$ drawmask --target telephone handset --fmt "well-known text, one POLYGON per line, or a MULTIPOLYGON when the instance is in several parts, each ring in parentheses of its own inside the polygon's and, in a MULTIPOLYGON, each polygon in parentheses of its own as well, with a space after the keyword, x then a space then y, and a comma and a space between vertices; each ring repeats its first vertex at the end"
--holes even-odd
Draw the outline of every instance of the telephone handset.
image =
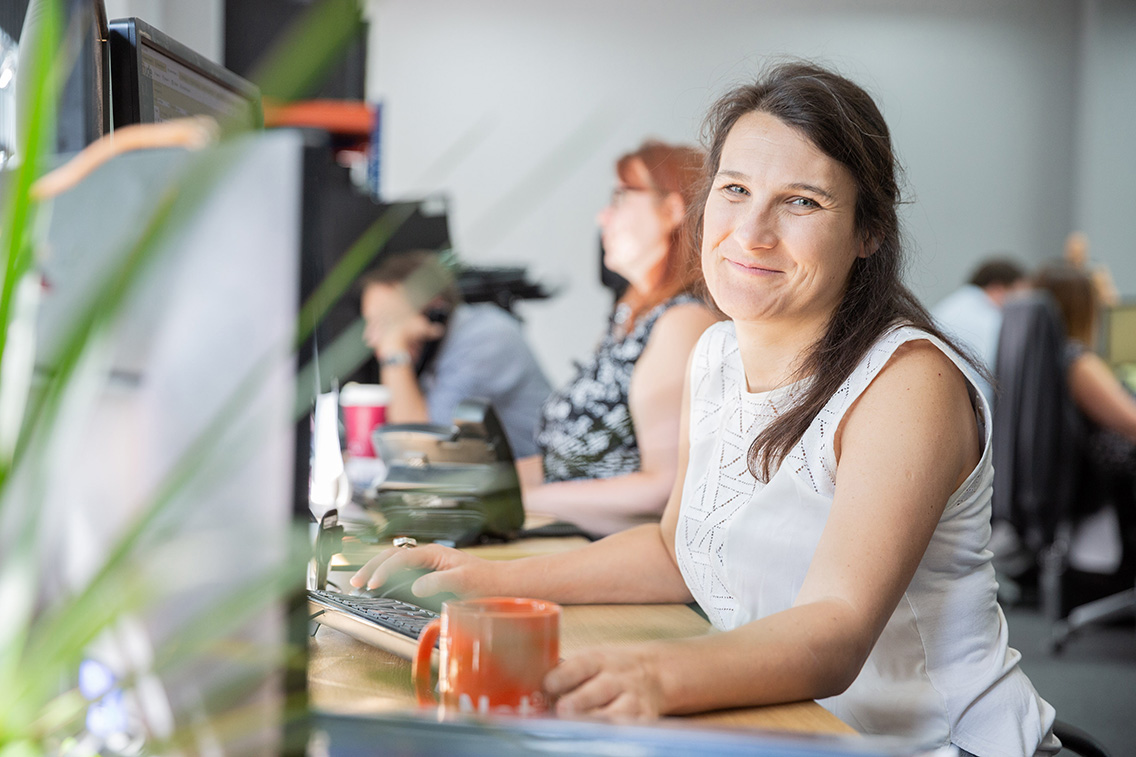
MULTIPOLYGON (((440 346, 441 338, 423 343, 415 369, 416 375, 420 375, 433 360, 440 346)), ((446 326, 452 311, 449 306, 433 306, 422 313, 429 321, 446 326)))

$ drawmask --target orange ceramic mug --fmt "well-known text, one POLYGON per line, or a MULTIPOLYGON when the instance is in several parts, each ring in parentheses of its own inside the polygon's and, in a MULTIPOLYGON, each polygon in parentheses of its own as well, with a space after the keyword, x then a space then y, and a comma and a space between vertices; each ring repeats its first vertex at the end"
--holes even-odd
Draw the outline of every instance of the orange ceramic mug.
POLYGON ((542 688, 543 678, 559 661, 559 630, 561 607, 553 602, 519 598, 483 598, 443 603, 442 617, 433 621, 422 631, 413 665, 413 675, 418 703, 423 706, 439 704, 431 686, 430 660, 435 641, 440 640, 439 691, 443 713, 529 715, 541 714, 549 709, 550 703, 542 688))

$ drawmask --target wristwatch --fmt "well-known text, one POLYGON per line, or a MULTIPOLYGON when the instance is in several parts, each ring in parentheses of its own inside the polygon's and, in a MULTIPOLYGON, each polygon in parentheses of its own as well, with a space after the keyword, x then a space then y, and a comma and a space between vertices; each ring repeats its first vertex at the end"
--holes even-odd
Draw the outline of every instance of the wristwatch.
POLYGON ((405 351, 399 351, 383 357, 379 361, 380 367, 386 367, 402 365, 409 365, 411 361, 411 357, 409 353, 405 351))

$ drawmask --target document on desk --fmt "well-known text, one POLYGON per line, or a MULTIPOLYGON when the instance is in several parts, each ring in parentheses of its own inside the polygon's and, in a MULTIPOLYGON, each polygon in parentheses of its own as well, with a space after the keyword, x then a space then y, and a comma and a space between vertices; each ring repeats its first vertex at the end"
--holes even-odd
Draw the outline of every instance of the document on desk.
POLYGON ((338 392, 332 391, 317 396, 313 413, 312 452, 309 502, 313 514, 318 521, 326 511, 332 508, 342 508, 351 500, 351 487, 346 475, 339 437, 338 420, 338 392))

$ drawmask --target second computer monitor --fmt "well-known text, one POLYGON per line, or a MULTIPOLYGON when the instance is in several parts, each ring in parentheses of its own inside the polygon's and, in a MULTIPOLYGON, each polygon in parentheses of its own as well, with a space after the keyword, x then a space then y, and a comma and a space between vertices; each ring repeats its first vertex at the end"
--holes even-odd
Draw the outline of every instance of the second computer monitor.
POLYGON ((110 43, 112 109, 115 128, 134 123, 155 123, 192 115, 210 115, 225 125, 249 128, 260 127, 263 122, 260 93, 255 85, 201 55, 137 18, 117 19, 109 23, 110 43))
POLYGON ((1103 347, 1106 360, 1114 367, 1136 364, 1136 301, 1128 301, 1109 309, 1106 314, 1103 347))

